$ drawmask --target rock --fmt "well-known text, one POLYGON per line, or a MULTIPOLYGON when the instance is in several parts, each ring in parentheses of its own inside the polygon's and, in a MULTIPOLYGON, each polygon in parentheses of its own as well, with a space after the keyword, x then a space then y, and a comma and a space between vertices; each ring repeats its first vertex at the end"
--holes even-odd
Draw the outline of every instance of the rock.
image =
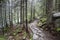
POLYGON ((38 37, 36 34, 35 34, 33 34, 33 38, 34 40, 39 38, 38 37))
POLYGON ((15 40, 13 36, 9 36, 8 40, 15 40))

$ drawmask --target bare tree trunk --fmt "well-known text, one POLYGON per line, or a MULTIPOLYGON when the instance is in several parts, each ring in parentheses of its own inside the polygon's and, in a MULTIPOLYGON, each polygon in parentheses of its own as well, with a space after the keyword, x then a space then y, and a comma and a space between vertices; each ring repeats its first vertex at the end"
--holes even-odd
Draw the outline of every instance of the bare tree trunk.
POLYGON ((19 12, 18 11, 19 11, 17 7, 17 19, 18 25, 19 23, 19 12))
POLYGON ((22 5, 23 15, 23 24, 24 22, 24 0, 22 0, 22 3, 23 7, 22 5))
POLYGON ((1 20, 2 26, 1 24, 3 34, 4 36, 4 29, 3 24, 4 26, 3 22, 4 18, 3 20, 3 5, 0 5, 1 9, 1 16, 2 20, 1 18, 2 22, 1 20))
POLYGON ((32 20, 32 16, 33 18, 32 11, 32 2, 31 5, 31 22, 32 20))
POLYGON ((25 0, 25 12, 26 16, 25 14, 26 18, 26 32, 28 32, 28 24, 27 13, 27 0, 25 0))
POLYGON ((52 13, 53 9, 53 0, 46 0, 46 13, 48 17, 47 20, 48 20, 47 23, 50 22, 50 17, 52 13))
POLYGON ((33 19, 35 19, 35 7, 34 5, 33 14, 33 19))
POLYGON ((55 2, 56 6, 55 4, 56 8, 55 6, 57 12, 60 12, 60 0, 55 0, 55 2))
POLYGON ((52 14, 51 16, 53 9, 53 0, 46 0, 46 13, 48 18, 47 19, 47 26, 50 31, 52 27, 53 28, 54 27, 54 23, 51 18, 52 18, 52 14))
POLYGON ((20 9, 20 23, 22 23, 23 22, 22 17, 22 0, 21 0, 20 5, 21 6, 20 9))

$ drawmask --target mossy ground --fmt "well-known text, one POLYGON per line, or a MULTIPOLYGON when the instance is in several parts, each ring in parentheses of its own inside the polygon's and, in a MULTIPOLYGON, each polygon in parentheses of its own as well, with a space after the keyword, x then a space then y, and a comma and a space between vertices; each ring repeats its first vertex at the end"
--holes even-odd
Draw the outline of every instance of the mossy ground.
POLYGON ((0 35, 0 40, 6 40, 6 37, 4 35, 0 35))

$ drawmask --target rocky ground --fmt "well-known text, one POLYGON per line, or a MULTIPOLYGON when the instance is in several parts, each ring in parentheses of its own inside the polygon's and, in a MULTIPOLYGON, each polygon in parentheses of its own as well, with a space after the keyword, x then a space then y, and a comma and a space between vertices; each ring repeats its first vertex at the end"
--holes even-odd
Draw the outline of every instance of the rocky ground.
POLYGON ((38 28, 37 25, 37 20, 35 21, 34 22, 29 24, 29 28, 32 30, 33 34, 33 40, 60 40, 56 35, 56 37, 52 35, 47 31, 43 30, 42 28, 38 28))

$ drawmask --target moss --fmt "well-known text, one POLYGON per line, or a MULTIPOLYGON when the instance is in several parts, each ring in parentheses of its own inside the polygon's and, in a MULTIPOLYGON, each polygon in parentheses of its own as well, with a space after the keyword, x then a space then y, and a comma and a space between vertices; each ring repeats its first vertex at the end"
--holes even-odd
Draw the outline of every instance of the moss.
POLYGON ((0 40, 5 40, 5 38, 0 38, 0 40))
POLYGON ((60 28, 56 28, 56 29, 59 33, 60 29, 60 28))
POLYGON ((3 35, 0 35, 0 40, 6 40, 6 36, 5 38, 3 35))
POLYGON ((33 40, 33 35, 31 35, 30 38, 30 40, 33 40))

